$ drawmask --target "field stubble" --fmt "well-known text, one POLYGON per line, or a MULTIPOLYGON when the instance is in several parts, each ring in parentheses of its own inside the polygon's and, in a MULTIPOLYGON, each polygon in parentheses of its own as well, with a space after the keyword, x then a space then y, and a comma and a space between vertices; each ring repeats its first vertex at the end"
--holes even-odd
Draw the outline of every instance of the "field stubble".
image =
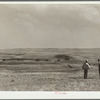
MULTIPOLYGON (((73 49, 42 49, 35 49, 37 50, 31 49, 16 49, 12 50, 5 50, 1 51, 0 56, 0 90, 3 91, 100 91, 100 81, 98 73, 97 59, 98 59, 100 52, 100 50, 98 49, 92 49, 94 50, 88 49, 79 49, 81 50, 73 49), (85 59, 87 59, 91 62, 92 66, 88 74, 88 79, 83 79, 83 74, 82 65, 85 59), (60 54, 64 54, 62 57, 66 57, 64 55, 70 55, 72 60, 70 61, 63 60, 62 58, 54 58, 56 57, 54 56, 60 54), (29 62, 27 61, 23 63, 22 59, 21 60, 18 58, 22 58, 27 59, 26 58, 30 59, 34 59, 37 61, 32 61, 32 60, 29 62), (20 60, 18 61, 12 61, 16 58, 20 60), (8 59, 6 60, 10 59, 11 61, 3 61, 2 60, 8 59), (40 62, 41 58, 45 59, 45 61, 41 61, 40 62)), ((55 56, 58 57, 60 56, 55 56)))
POLYGON ((65 65, 63 65, 63 67, 60 67, 61 65, 58 66, 56 65, 57 68, 53 69, 53 66, 55 67, 54 65, 51 66, 52 65, 48 66, 48 65, 47 66, 45 65, 45 66, 42 65, 39 65, 40 67, 42 67, 42 69, 38 67, 38 65, 35 65, 33 66, 32 65, 30 66, 30 65, 16 65, 16 66, 14 65, 14 66, 11 66, 9 65, 9 66, 5 66, 8 67, 7 69, 4 70, 5 69, 1 70, 1 72, 0 72, 0 89, 1 91, 99 91, 100 90, 100 80, 98 79, 98 72, 97 72, 97 68, 92 68, 89 71, 88 79, 83 79, 83 70, 81 68, 77 70, 77 68, 75 66, 76 70, 75 69, 73 70, 72 68, 70 71, 68 70, 69 69, 68 66, 65 67, 65 65), (46 66, 47 69, 45 69, 46 66), (49 71, 46 71, 48 69, 49 71), (47 68, 47 66, 49 67, 47 68), (36 69, 36 67, 38 68, 36 69))

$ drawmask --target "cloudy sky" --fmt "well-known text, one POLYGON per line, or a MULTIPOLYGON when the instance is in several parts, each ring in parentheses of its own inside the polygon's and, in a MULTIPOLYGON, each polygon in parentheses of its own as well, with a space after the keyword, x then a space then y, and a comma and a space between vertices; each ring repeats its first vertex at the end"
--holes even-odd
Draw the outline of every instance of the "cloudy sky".
POLYGON ((83 4, 56 4, 7 4, 0 4, 0 49, 13 48, 100 48, 100 5, 98 4, 89 4, 91 5, 83 4))

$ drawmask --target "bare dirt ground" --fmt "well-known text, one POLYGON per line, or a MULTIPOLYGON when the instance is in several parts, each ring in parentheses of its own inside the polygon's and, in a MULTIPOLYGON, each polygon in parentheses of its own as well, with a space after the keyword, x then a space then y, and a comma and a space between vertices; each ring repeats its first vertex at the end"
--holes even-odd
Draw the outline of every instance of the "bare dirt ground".
POLYGON ((16 50, 5 50, 1 51, 0 56, 1 61, 0 62, 0 91, 100 91, 100 81, 98 72, 97 59, 99 58, 100 50, 100 49, 92 50, 68 50, 57 50, 53 49, 49 50, 33 50, 35 49, 29 50, 31 49, 25 50, 18 50, 14 49, 16 50), (91 68, 89 71, 88 75, 88 79, 83 79, 83 74, 82 65, 85 59, 87 59, 89 60, 91 64, 91 68), (55 58, 55 55, 63 55, 70 55, 71 60, 69 60, 67 61, 64 57, 64 59, 61 57, 55 58), (24 60, 22 59, 18 61, 18 59, 16 60, 15 58, 24 58, 24 60), (9 61, 2 61, 2 59, 10 59, 9 61), (35 58, 31 60, 29 58, 35 58), (45 60, 43 59, 44 57, 45 59, 45 60), (15 60, 11 60, 11 59, 13 59, 15 60), (25 59, 26 57, 26 61, 25 59))

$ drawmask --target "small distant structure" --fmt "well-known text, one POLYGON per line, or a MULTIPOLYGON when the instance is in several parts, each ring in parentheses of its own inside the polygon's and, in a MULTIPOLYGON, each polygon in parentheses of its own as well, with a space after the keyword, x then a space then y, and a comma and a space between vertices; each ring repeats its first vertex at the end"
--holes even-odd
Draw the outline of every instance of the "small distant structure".
POLYGON ((57 61, 60 61, 60 59, 57 59, 57 61))
POLYGON ((2 61, 5 61, 5 59, 2 59, 2 61))
POLYGON ((36 59, 36 61, 41 61, 38 59, 36 59))
POLYGON ((45 61, 48 61, 48 59, 45 59, 45 61))

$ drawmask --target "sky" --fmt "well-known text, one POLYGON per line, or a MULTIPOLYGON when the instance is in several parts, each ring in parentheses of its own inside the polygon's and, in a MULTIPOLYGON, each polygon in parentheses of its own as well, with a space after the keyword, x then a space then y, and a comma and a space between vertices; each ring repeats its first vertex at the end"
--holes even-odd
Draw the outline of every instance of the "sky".
POLYGON ((100 48, 100 4, 53 4, 0 4, 0 49, 19 48, 100 48))

